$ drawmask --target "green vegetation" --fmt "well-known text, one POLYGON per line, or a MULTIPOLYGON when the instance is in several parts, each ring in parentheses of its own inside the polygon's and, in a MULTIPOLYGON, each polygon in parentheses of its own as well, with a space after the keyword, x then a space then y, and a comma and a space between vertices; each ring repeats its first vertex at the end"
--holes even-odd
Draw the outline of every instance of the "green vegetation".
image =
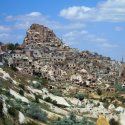
POLYGON ((33 83, 31 84, 33 88, 37 89, 41 89, 42 85, 41 87, 41 83, 37 82, 38 83, 33 83))
POLYGON ((38 125, 38 124, 32 121, 29 122, 24 124, 21 125, 38 125))
POLYGON ((47 102, 52 103, 52 104, 61 108, 65 108, 66 106, 59 104, 58 104, 56 100, 52 100, 50 97, 46 97, 44 100, 47 102))
POLYGON ((47 114, 44 112, 42 110, 39 105, 35 104, 37 103, 34 103, 30 104, 27 110, 27 112, 26 112, 29 117, 33 117, 32 118, 46 123, 47 121, 47 114))
POLYGON ((19 87, 24 90, 25 90, 25 88, 24 84, 19 84, 19 87))
POLYGON ((118 92, 120 92, 125 93, 125 88, 123 88, 121 84, 116 83, 114 86, 118 92))
POLYGON ((13 50, 11 51, 18 49, 19 48, 19 44, 17 43, 13 44, 15 43, 9 43, 7 47, 8 47, 8 50, 13 50))
POLYGON ((43 86, 47 84, 48 84, 48 80, 45 78, 39 77, 35 77, 35 79, 33 79, 42 85, 40 86, 43 86))
POLYGON ((24 92, 21 88, 19 91, 19 94, 22 96, 24 96, 24 92))
POLYGON ((47 102, 52 103, 52 99, 50 97, 46 97, 44 100, 47 102))
POLYGON ((18 112, 14 107, 10 107, 9 109, 8 107, 8 112, 11 116, 16 117, 18 116, 18 112))
POLYGON ((9 117, 4 116, 1 121, 0 124, 1 125, 14 125, 14 121, 9 117))
POLYGON ((50 92, 54 95, 58 96, 62 96, 62 91, 58 89, 52 89, 50 92))
POLYGON ((97 91, 97 93, 99 96, 102 95, 102 90, 98 88, 97 91))
POLYGON ((84 99, 84 95, 79 93, 76 95, 76 98, 80 100, 81 101, 85 100, 84 99))
POLYGON ((90 121, 85 118, 81 119, 83 120, 78 120, 73 112, 71 112, 68 117, 65 117, 61 119, 60 118, 55 121, 52 121, 54 122, 50 125, 96 125, 94 123, 90 121))

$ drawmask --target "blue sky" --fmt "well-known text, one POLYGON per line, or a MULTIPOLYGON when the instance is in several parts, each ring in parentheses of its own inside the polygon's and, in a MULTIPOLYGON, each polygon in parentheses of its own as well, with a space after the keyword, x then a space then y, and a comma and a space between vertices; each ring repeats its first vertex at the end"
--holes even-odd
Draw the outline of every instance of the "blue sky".
POLYGON ((45 25, 54 30, 57 36, 63 39, 64 42, 72 47, 77 48, 81 50, 89 50, 93 52, 97 52, 103 55, 113 57, 111 58, 119 60, 123 57, 121 56, 125 57, 125 44, 124 40, 125 28, 125 0, 59 0, 19 0, 21 1, 13 0, 1 0, 0 3, 0 41, 5 42, 17 42, 22 43, 24 38, 26 34, 26 31, 32 23, 37 23, 45 25))

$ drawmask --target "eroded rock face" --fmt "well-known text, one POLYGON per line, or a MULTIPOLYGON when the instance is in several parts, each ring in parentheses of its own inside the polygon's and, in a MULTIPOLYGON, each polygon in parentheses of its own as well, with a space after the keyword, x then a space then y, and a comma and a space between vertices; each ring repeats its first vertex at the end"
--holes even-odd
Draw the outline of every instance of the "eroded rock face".
POLYGON ((24 40, 24 43, 22 44, 27 45, 31 43, 36 43, 45 42, 49 42, 55 39, 56 37, 56 36, 53 32, 53 31, 49 29, 49 28, 42 25, 36 24, 32 24, 29 29, 28 28, 27 34, 24 40))
POLYGON ((13 54, 18 56, 14 56, 13 61, 16 66, 17 67, 21 69, 22 73, 26 73, 32 75, 37 75, 49 79, 53 81, 68 81, 82 85, 87 81, 89 81, 90 85, 94 86, 97 82, 101 83, 107 81, 110 83, 114 83, 115 80, 119 73, 119 64, 106 57, 101 56, 96 53, 92 53, 88 51, 84 51, 80 52, 79 50, 72 48, 62 42, 55 34, 52 30, 45 26, 37 24, 32 24, 28 30, 25 38, 23 44, 24 50, 22 50, 22 54, 20 51, 20 54, 16 52, 13 54), (103 79, 99 82, 98 79, 103 79), (88 77, 91 76, 91 78, 88 77), (118 68, 113 68, 116 67, 118 68))

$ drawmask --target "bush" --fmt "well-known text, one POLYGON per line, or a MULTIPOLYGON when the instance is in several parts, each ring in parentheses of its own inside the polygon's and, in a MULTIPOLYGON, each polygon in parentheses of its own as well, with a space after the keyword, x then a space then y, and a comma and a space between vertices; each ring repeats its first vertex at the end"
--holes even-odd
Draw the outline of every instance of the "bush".
POLYGON ((23 84, 19 84, 19 87, 24 90, 25 90, 25 86, 23 84))
POLYGON ((116 83, 114 86, 117 91, 121 92, 125 92, 125 88, 122 87, 121 84, 116 83))
POLYGON ((48 84, 48 80, 46 78, 42 78, 42 80, 40 80, 42 85, 44 85, 48 84))
POLYGON ((52 103, 52 99, 50 97, 46 97, 44 100, 47 102, 48 102, 52 103))
POLYGON ((14 117, 17 117, 18 116, 18 112, 14 107, 10 107, 8 110, 8 113, 14 117))
POLYGON ((3 120, 3 125, 14 125, 14 124, 13 120, 9 117, 4 117, 3 120))
POLYGON ((78 120, 75 115, 74 113, 70 113, 69 116, 70 117, 65 117, 61 119, 59 118, 58 120, 54 121, 52 125, 96 125, 94 123, 89 121, 85 118, 81 119, 83 120, 78 120))
POLYGON ((35 102, 38 103, 39 103, 39 97, 40 99, 39 95, 36 95, 35 93, 35 102))
POLYGON ((36 89, 40 89, 41 88, 41 84, 38 82, 36 83, 32 83, 32 87, 36 89))
POLYGON ((24 96, 24 92, 21 88, 19 91, 19 94, 22 96, 24 96))
POLYGON ((35 103, 31 103, 33 104, 30 104, 27 110, 28 117, 29 116, 33 118, 46 123, 47 121, 47 114, 41 110, 41 107, 35 103))
POLYGON ((101 89, 97 89, 97 93, 98 95, 102 95, 102 93, 101 89))
POLYGON ((32 121, 29 122, 24 124, 20 124, 23 125, 38 125, 38 124, 32 121))
POLYGON ((50 91, 51 93, 57 96, 62 96, 62 91, 61 91, 58 89, 54 89, 50 91))
POLYGON ((55 105, 57 105, 57 101, 55 100, 54 100, 51 102, 55 105))
POLYGON ((77 94, 76 97, 78 99, 81 101, 83 101, 84 97, 84 95, 82 94, 77 94))

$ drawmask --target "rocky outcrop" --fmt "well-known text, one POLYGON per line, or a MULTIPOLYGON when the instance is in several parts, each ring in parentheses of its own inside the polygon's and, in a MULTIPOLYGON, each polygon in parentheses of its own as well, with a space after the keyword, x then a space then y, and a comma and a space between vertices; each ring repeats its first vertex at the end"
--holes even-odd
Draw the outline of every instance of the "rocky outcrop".
POLYGON ((56 36, 53 31, 49 29, 49 28, 42 25, 36 24, 32 24, 30 28, 28 29, 27 34, 24 40, 24 43, 22 44, 27 45, 31 43, 39 43, 44 42, 42 43, 47 42, 53 42, 51 41, 56 39, 56 36))
POLYGON ((43 77, 49 79, 53 81, 68 81, 74 83, 76 83, 82 85, 86 85, 88 82, 85 81, 89 81, 89 86, 92 85, 96 85, 94 84, 98 82, 98 78, 103 80, 99 83, 104 83, 105 81, 111 84, 115 84, 116 78, 118 81, 119 71, 120 73, 119 63, 116 62, 118 61, 113 61, 109 58, 107 57, 103 57, 103 56, 96 53, 92 53, 88 51, 84 51, 80 52, 79 50, 72 48, 71 48, 63 43, 55 34, 51 29, 42 25, 36 24, 32 24, 28 30, 25 38, 23 43, 24 49, 19 54, 19 51, 14 53, 12 56, 11 54, 14 65, 19 68, 22 73, 26 73, 26 74, 42 76, 43 77))

